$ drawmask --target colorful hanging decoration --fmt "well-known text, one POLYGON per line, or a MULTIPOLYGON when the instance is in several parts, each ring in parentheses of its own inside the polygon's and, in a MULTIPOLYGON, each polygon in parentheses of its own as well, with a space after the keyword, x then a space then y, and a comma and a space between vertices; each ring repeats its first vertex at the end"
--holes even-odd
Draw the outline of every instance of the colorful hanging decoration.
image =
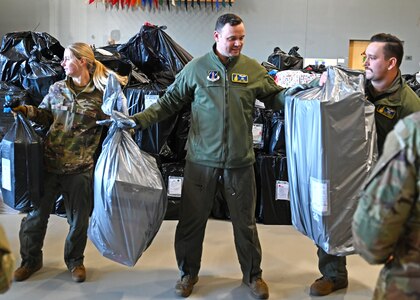
POLYGON ((185 8, 187 11, 190 4, 191 9, 195 9, 197 6, 200 10, 202 7, 207 10, 207 4, 209 1, 212 10, 216 9, 218 11, 223 8, 231 7, 235 0, 165 0, 101 0, 88 0, 87 2, 88 4, 101 3, 105 4, 105 8, 115 8, 120 9, 135 8, 144 8, 155 9, 166 8, 170 11, 171 6, 180 9, 185 8), (164 5, 166 1, 166 7, 164 5), (184 5, 181 3, 184 2, 184 5), (203 1, 204 5, 202 6, 203 1))

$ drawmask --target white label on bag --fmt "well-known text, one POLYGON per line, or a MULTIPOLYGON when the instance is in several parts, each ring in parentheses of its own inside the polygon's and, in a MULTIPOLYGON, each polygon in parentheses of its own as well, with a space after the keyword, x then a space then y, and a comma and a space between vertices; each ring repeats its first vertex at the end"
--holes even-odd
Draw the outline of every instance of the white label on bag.
POLYGON ((159 97, 159 95, 145 95, 145 109, 146 109, 150 106, 158 101, 159 97))
POLYGON ((263 124, 254 123, 253 126, 252 130, 253 138, 253 143, 256 144, 261 144, 263 140, 263 124))
POLYGON ((183 178, 184 177, 173 176, 169 176, 168 179, 168 196, 175 197, 181 197, 183 178))
POLYGON ((3 158, 2 159, 2 187, 7 190, 11 191, 11 165, 10 160, 3 158))
POLYGON ((289 183, 286 181, 284 181, 276 180, 276 187, 275 192, 276 190, 275 196, 275 200, 289 200, 289 183))
POLYGON ((311 203, 312 211, 320 215, 330 215, 329 198, 329 180, 321 180, 311 177, 310 180, 310 191, 311 203))
POLYGON ((259 108, 263 108, 263 109, 265 108, 265 104, 259 100, 257 98, 255 102, 255 107, 259 108))

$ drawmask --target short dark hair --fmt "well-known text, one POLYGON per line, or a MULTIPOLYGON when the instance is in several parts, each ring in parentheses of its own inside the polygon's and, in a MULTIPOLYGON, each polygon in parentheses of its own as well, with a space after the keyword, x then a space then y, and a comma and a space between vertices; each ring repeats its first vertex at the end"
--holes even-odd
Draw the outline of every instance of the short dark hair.
POLYGON ((227 14, 221 15, 217 20, 215 27, 215 31, 219 31, 218 32, 227 24, 230 24, 231 26, 235 26, 240 24, 243 23, 242 19, 238 16, 234 14, 228 13, 227 14))
POLYGON ((392 57, 396 57, 397 61, 397 66, 400 67, 404 55, 403 44, 401 40, 395 36, 391 34, 383 33, 380 33, 373 35, 370 40, 370 42, 381 42, 385 43, 384 50, 384 55, 386 59, 388 59, 392 57))

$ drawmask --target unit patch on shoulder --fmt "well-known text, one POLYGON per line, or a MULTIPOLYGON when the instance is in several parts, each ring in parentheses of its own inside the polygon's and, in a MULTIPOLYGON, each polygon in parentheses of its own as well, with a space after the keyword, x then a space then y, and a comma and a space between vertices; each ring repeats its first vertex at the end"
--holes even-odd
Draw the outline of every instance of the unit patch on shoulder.
POLYGON ((218 71, 208 71, 207 81, 208 80, 212 82, 215 82, 219 80, 220 78, 220 76, 218 71))
POLYGON ((232 73, 232 82, 239 83, 248 83, 248 75, 244 74, 232 73))
POLYGON ((376 110, 377 112, 382 115, 390 119, 393 119, 395 117, 396 113, 396 109, 393 108, 388 106, 380 105, 376 108, 376 110))

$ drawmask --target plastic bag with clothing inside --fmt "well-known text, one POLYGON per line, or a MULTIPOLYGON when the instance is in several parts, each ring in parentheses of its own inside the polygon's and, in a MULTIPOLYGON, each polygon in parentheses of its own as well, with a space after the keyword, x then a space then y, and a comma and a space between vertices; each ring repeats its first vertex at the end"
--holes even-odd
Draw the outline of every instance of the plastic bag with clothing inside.
POLYGON ((128 118, 126 99, 116 78, 111 75, 104 96, 103 111, 110 116, 110 128, 102 146, 102 150, 97 162, 94 175, 94 207, 88 230, 88 235, 90 239, 103 256, 122 264, 129 266, 134 266, 144 251, 148 248, 158 231, 163 221, 167 205, 165 184, 154 158, 140 149, 132 138, 129 130, 118 128, 118 122, 134 122, 128 118))

